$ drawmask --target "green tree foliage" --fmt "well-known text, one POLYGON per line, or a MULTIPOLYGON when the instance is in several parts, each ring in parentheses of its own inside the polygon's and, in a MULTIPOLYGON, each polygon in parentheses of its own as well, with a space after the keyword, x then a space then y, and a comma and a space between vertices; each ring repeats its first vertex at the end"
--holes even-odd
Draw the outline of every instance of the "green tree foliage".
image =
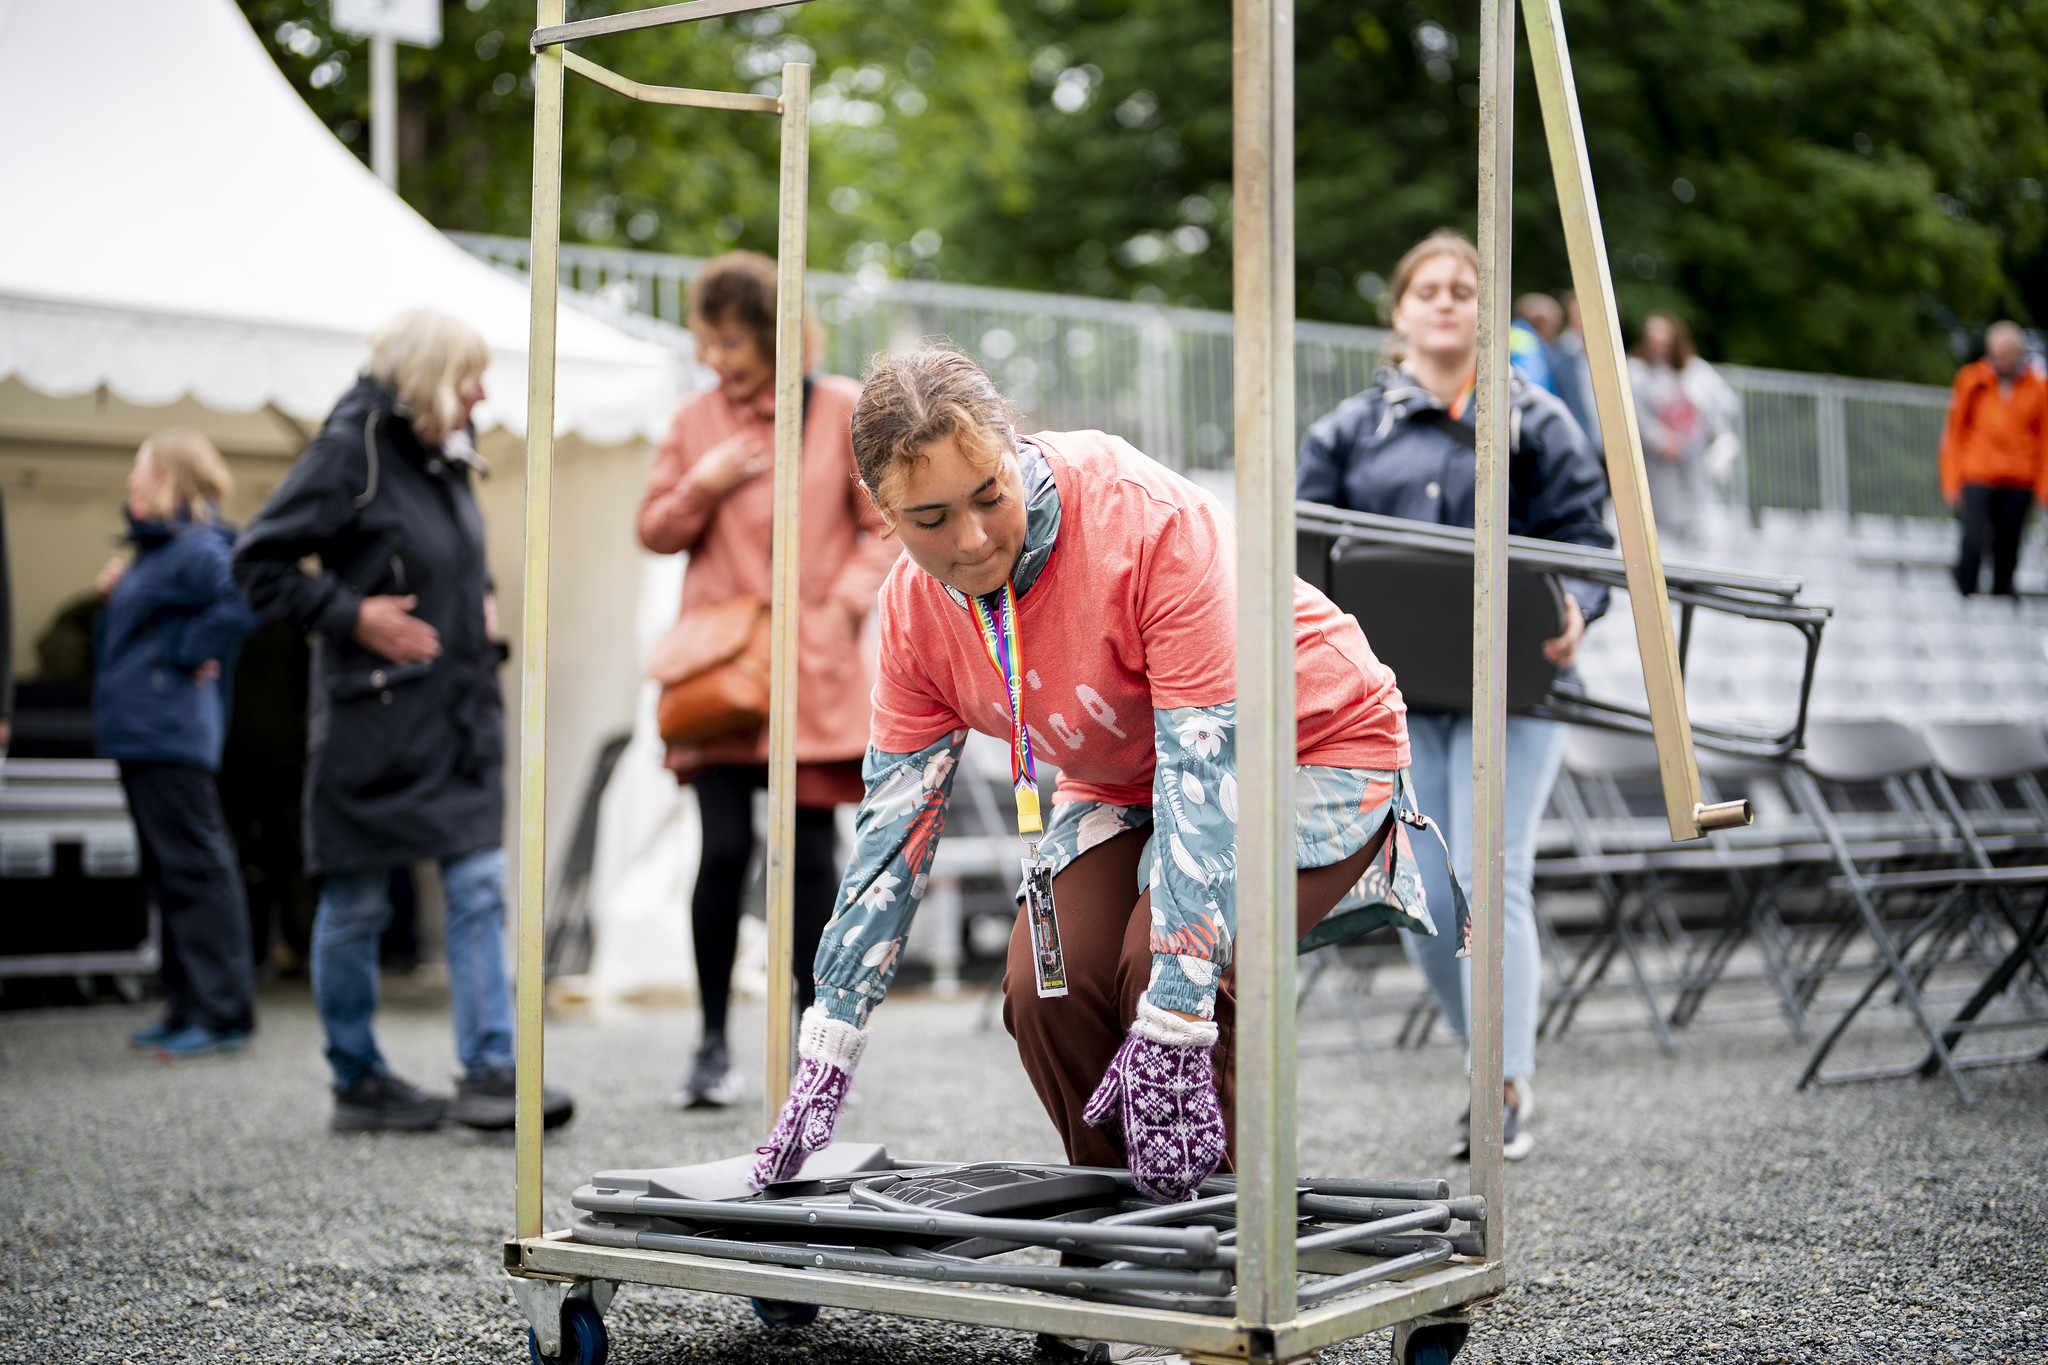
MULTIPOLYGON (((2048 111, 2048 2, 1958 3, 1954 0, 1573 0, 1564 8, 1615 276, 1626 314, 1671 306, 1690 318, 1708 354, 1742 362, 1907 378, 1946 379, 1957 344, 2001 313, 2048 323, 2048 111)), ((1223 306, 1228 304, 1229 7, 1207 0, 1006 0, 1017 32, 1031 47, 1036 121, 1023 209, 988 206, 967 245, 977 279, 1223 306)), ((1401 250, 1433 226, 1474 227, 1477 95, 1476 5, 1435 0, 1298 0, 1297 233, 1303 315, 1374 322, 1383 279, 1401 250)), ((1516 273, 1519 288, 1562 289, 1570 284, 1531 76, 1524 56, 1517 106, 1516 273)))
MULTIPOLYGON (((2048 322, 2048 0, 1567 0, 1565 12, 1615 277, 1627 316, 1666 306, 1688 316, 1709 356, 1759 364, 1938 381, 1992 317, 2048 322)), ((812 58, 817 74, 812 254, 816 264, 1222 307, 1229 305, 1230 7, 1219 0, 823 0, 811 5, 579 45, 586 55, 644 81, 772 90, 783 60, 812 58)), ((1473 228, 1478 57, 1473 0, 1297 0, 1299 310, 1307 317, 1378 322, 1378 290, 1400 251, 1433 226, 1473 228)), ((572 239, 701 254, 735 244, 774 249, 775 127, 770 119, 651 108, 572 81, 566 126, 565 233, 572 239)), ((525 234, 532 125, 527 0, 447 0, 439 50, 401 48, 403 193, 437 226, 525 234)), ((240 0, 281 67, 335 132, 366 155, 367 66, 363 44, 329 31, 326 0, 240 0)), ((1518 288, 1561 289, 1570 284, 1532 82, 1524 57, 1517 106, 1516 276, 1518 288)), ((577 0, 577 17, 648 2, 577 0)))
MULTIPOLYGON (((1030 124, 1023 53, 997 0, 861 0, 860 4, 823 3, 578 43, 582 55, 647 83, 778 93, 784 61, 813 64, 812 256, 821 268, 886 262, 901 273, 936 275, 956 252, 946 242, 972 213, 1016 211, 1025 188, 1019 175, 1030 124)), ((761 116, 666 108, 636 103, 572 77, 565 107, 564 235, 571 240, 704 255, 736 245, 775 251, 778 122, 761 116)), ((533 121, 531 60, 524 40, 535 22, 531 0, 446 0, 439 48, 399 47, 401 192, 437 227, 525 236, 529 230, 533 121)), ((295 87, 334 132, 367 160, 369 107, 367 42, 331 30, 328 0, 239 0, 245 15, 295 87)), ((645 7, 641 0, 571 0, 571 18, 645 7)))

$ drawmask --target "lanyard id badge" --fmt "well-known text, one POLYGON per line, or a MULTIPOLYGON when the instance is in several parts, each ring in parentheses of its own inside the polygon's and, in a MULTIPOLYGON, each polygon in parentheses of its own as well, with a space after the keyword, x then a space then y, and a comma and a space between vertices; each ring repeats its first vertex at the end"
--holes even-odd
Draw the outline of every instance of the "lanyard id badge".
POLYGON ((1000 591, 969 599, 984 649, 1007 690, 1011 722, 1010 757, 1019 831, 1027 840, 1027 853, 1022 861, 1025 913, 1030 934, 1038 997, 1049 998, 1067 996, 1063 953, 1053 899, 1051 861, 1041 856, 1037 836, 1043 830, 1030 735, 1022 714, 1024 674, 1013 585, 1006 581, 1000 591))
POLYGON ((1025 895, 1023 913, 1027 913, 1038 998, 1064 997, 1069 993, 1065 979, 1063 953, 1055 912, 1052 889, 1053 868, 1050 860, 1037 856, 1035 842, 1031 854, 1022 859, 1025 895))

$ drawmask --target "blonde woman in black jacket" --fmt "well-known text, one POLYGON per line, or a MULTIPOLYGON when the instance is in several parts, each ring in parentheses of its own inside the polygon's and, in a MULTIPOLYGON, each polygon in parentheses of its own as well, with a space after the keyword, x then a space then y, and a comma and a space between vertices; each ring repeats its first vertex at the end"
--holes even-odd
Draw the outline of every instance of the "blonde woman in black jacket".
MULTIPOLYGON (((503 659, 472 476, 482 467, 471 445, 470 414, 481 399, 489 353, 480 335, 452 317, 416 309, 372 335, 370 364, 238 542, 233 569, 246 596, 266 616, 314 636, 306 813, 307 871, 323 876, 310 962, 336 1097, 332 1126, 345 1130, 432 1127, 444 1117, 487 1130, 514 1125, 511 992, 503 946, 506 863, 502 847, 504 723, 497 671, 503 659), (392 1074, 375 1041, 379 939, 391 915, 389 871, 420 860, 439 862, 447 907, 445 943, 460 1072, 454 1101, 420 1091, 392 1074), (314 575, 298 567, 310 555, 320 564, 314 575)), ((550 1127, 570 1117, 569 1097, 551 1093, 545 1108, 550 1127)))

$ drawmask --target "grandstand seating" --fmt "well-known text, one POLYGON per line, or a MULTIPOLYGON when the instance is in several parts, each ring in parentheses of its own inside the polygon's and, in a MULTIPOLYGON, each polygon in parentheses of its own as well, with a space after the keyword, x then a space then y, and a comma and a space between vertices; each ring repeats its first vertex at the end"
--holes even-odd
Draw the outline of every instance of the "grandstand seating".
MULTIPOLYGON (((1704 546, 1667 546, 1669 557, 1785 574, 1804 582, 1804 597, 1834 606, 1817 667, 1811 713, 1821 719, 1888 718, 1909 721, 1974 719, 2035 720, 2048 709, 2048 596, 1960 598, 1949 569, 1954 549, 1953 525, 1924 519, 1826 516, 1765 508, 1754 526, 1726 516, 1704 546)), ((1797 634, 1788 627, 1699 613, 1687 660, 1688 701, 1696 719, 1778 723, 1788 718, 1797 696, 1801 656, 1797 634)), ((1587 635, 1580 668, 1593 694, 1638 701, 1642 694, 1635 636, 1624 594, 1616 594, 1615 606, 1587 635)), ((2022 577, 2041 575, 2039 555, 2023 560, 2022 577)))

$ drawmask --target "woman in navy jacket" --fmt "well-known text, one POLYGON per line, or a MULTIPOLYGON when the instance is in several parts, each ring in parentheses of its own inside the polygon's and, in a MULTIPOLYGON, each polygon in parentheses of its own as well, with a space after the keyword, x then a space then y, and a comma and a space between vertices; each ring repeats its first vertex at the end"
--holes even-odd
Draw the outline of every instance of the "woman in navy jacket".
MULTIPOLYGON (((1347 400, 1309 429, 1298 464, 1298 497, 1347 509, 1450 525, 1473 526, 1475 497, 1473 396, 1476 386, 1478 262, 1475 247, 1460 234, 1440 230, 1411 249, 1396 266, 1389 290, 1398 349, 1372 388, 1347 400)), ((1504 994, 1505 1156, 1526 1156, 1532 1142, 1526 1128, 1541 966, 1532 902, 1536 831, 1562 763, 1566 727, 1556 722, 1511 715, 1506 730, 1505 951, 1504 994)), ((1513 533, 1603 547, 1613 544, 1601 515, 1607 491, 1604 474, 1582 430, 1561 401, 1515 374, 1510 377, 1510 529, 1513 533)), ((1471 715, 1422 711, 1411 702, 1409 718, 1413 773, 1420 809, 1441 824, 1466 885, 1471 885, 1471 715)), ((1404 945, 1427 979, 1444 1018, 1466 1037, 1469 967, 1454 956, 1458 945, 1447 934, 1432 938, 1403 932, 1404 945)), ((1565 632, 1544 646, 1551 663, 1569 668, 1585 629, 1608 605, 1604 586, 1567 582, 1565 632)), ((1433 904, 1449 903, 1449 883, 1425 858, 1422 865, 1426 895, 1433 904)), ((1452 1155, 1469 1155, 1469 1127, 1462 1119, 1452 1155)))
POLYGON ((94 714, 100 755, 117 759, 143 855, 144 875, 159 910, 164 1019, 132 1036, 134 1043, 173 1058, 237 1050, 253 1027, 253 983, 246 904, 239 862, 224 821, 216 783, 229 706, 228 683, 239 644, 259 623, 230 576, 233 530, 220 521, 219 506, 233 484, 224 460, 206 438, 191 431, 168 431, 151 436, 139 449, 128 480, 127 518, 134 562, 114 559, 97 583, 107 603, 99 625, 94 714))

